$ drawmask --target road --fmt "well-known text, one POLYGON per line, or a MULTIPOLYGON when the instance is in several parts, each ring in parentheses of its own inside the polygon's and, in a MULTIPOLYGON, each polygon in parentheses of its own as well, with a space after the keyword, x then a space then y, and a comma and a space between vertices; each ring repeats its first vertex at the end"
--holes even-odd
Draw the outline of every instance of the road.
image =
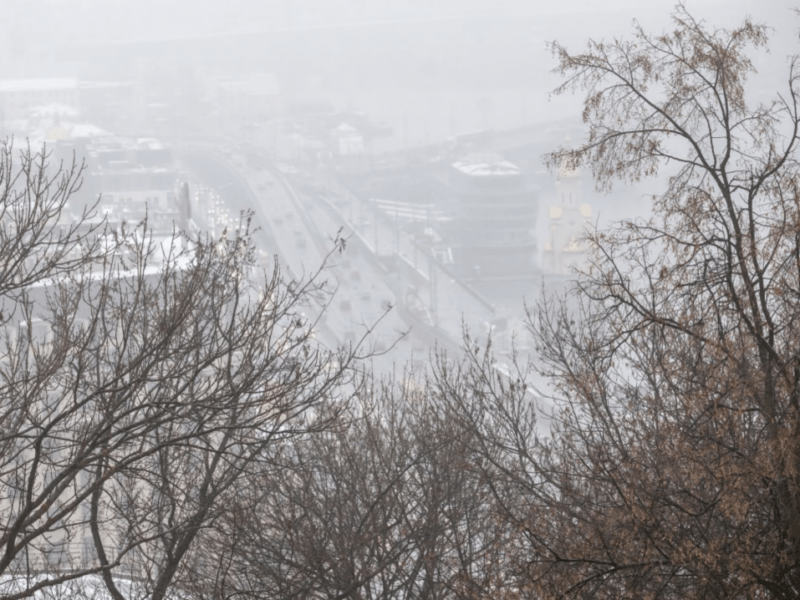
MULTIPOLYGON (((239 210, 254 210, 254 225, 261 228, 253 238, 262 255, 275 256, 291 278, 306 277, 325 263, 322 274, 336 290, 328 307, 308 315, 317 322, 317 340, 330 347, 361 341, 375 353, 371 360, 375 375, 391 374, 405 379, 408 367, 418 371, 428 366, 431 352, 444 350, 451 357, 460 355, 463 326, 468 327, 473 335, 485 339, 486 324, 497 318, 491 307, 464 286, 418 255, 415 265, 433 284, 425 288, 424 282, 417 290, 417 297, 433 290, 436 324, 427 323, 411 310, 408 290, 412 275, 387 268, 383 262, 388 258, 396 258, 399 249, 413 269, 414 243, 388 216, 375 213, 370 203, 348 195, 344 190, 327 190, 329 195, 299 193, 291 183, 304 177, 288 168, 286 174, 253 151, 220 156, 214 147, 199 147, 194 143, 191 153, 183 153, 184 161, 191 155, 207 183, 197 191, 215 202, 207 202, 209 223, 218 230, 237 225, 239 210), (336 252, 334 241, 339 234, 348 240, 342 253, 336 252)), ((526 379, 538 397, 539 430, 548 435, 553 404, 546 398, 552 391, 548 381, 531 372, 526 379)), ((499 376, 514 370, 500 361, 496 366, 499 376)), ((502 336, 495 336, 494 350, 503 351, 502 336)))
POLYGON ((296 192, 288 177, 258 155, 245 156, 239 153, 219 154, 219 145, 194 143, 178 152, 179 160, 191 171, 202 176, 203 185, 198 186, 196 204, 204 209, 197 219, 218 235, 223 229, 238 226, 240 211, 254 210, 254 225, 260 229, 254 240, 262 257, 275 256, 282 270, 292 279, 304 281, 319 271, 318 277, 326 280, 334 293, 327 308, 309 307, 309 319, 314 322, 318 340, 331 347, 341 344, 362 344, 374 354, 372 361, 376 372, 385 373, 400 369, 409 361, 418 367, 426 363, 431 341, 426 329, 403 318, 395 291, 386 283, 387 274, 380 264, 355 244, 346 242, 340 253, 335 242, 338 233, 346 234, 333 214, 307 196, 296 192))
POLYGON ((330 177, 318 174, 313 177, 323 183, 324 194, 317 194, 317 201, 336 214, 337 222, 347 230, 356 232, 366 251, 390 270, 388 283, 406 308, 414 313, 414 317, 429 327, 430 333, 446 346, 460 348, 464 327, 479 335, 488 333, 492 323, 503 316, 473 288, 453 277, 446 266, 436 259, 409 231, 399 215, 373 201, 359 198, 338 184, 330 177))

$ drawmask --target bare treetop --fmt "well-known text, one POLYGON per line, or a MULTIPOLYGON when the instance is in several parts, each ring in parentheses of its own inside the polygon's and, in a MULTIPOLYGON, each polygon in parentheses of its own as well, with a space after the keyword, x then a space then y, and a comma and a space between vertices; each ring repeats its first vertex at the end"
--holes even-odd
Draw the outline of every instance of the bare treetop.
POLYGON ((557 42, 551 43, 551 50, 559 62, 555 72, 567 78, 553 93, 585 92, 583 119, 589 128, 588 141, 573 150, 563 149, 547 156, 546 161, 554 169, 565 155, 573 162, 591 166, 598 188, 609 190, 613 180, 634 181, 655 174, 663 163, 674 162, 681 166, 680 180, 700 171, 710 174, 717 184, 752 185, 755 173, 766 174, 785 162, 794 150, 796 141, 792 124, 797 122, 795 56, 791 61, 787 90, 768 105, 749 109, 746 85, 755 68, 748 53, 753 49, 766 47, 769 29, 748 19, 733 30, 710 28, 694 17, 680 4, 673 15, 674 30, 660 35, 649 34, 636 22, 632 39, 616 39, 610 42, 590 41, 585 53, 573 54, 557 42), (787 119, 790 127, 783 137, 777 135, 776 126, 787 119), (752 152, 753 147, 769 147, 766 155, 752 152))

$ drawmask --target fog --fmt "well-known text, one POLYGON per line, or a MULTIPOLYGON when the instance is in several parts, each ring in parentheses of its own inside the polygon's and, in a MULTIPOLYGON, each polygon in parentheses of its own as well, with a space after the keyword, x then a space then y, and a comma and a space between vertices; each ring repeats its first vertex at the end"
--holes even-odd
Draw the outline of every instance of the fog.
MULTIPOLYGON (((641 198, 659 186, 652 181, 598 195, 587 173, 561 183, 541 165, 541 154, 584 135, 580 97, 550 95, 559 82, 547 43, 556 40, 577 51, 589 40, 629 35, 634 18, 651 32, 668 28, 673 2, 568 0, 231 0, 4 0, 0 30, 0 133, 82 151, 88 159, 87 192, 98 196, 172 184, 126 183, 114 174, 89 177, 113 139, 148 140, 149 147, 169 150, 167 163, 155 165, 174 175, 176 189, 187 189, 193 228, 220 231, 242 210, 255 210, 262 255, 275 255, 294 277, 315 270, 340 227, 351 238, 351 249, 330 271, 340 290, 332 309, 320 321, 321 336, 333 343, 356 339, 390 305, 400 307, 375 335, 380 345, 390 344, 402 331, 413 332, 400 346, 402 357, 418 360, 423 348, 458 344, 462 323, 484 334, 495 329, 501 351, 509 351, 513 333, 526 347, 523 303, 537 300, 544 286, 563 290, 574 266, 545 256, 559 193, 577 194, 576 218, 602 226, 621 218, 646 215, 649 204, 641 198), (518 263, 469 247, 470 231, 460 226, 455 178, 477 173, 482 167, 507 176, 529 223, 515 242, 524 256, 518 263)), ((757 102, 785 80, 785 55, 796 50, 799 21, 789 1, 689 0, 685 5, 697 17, 719 27, 733 26, 748 15, 775 28, 769 53, 756 56, 759 73, 750 91, 757 102)))

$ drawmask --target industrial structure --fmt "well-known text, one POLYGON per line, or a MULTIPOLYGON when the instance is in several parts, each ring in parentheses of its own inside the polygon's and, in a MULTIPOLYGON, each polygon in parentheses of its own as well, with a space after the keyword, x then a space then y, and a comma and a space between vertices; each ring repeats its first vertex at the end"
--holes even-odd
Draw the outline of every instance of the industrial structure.
POLYGON ((453 163, 447 172, 446 187, 454 216, 446 235, 452 247, 456 270, 463 277, 489 278, 532 277, 536 264, 536 245, 535 230, 538 207, 538 192, 536 187, 531 185, 520 168, 496 154, 470 154, 453 163))

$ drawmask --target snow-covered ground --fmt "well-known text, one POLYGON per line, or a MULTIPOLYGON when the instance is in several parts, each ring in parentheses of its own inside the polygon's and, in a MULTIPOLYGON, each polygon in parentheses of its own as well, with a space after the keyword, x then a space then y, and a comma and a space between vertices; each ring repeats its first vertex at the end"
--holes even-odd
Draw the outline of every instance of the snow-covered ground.
MULTIPOLYGON (((89 575, 54 585, 47 585, 30 596, 37 600, 112 600, 112 596, 108 593, 100 576, 94 575, 89 575)), ((38 575, 27 577, 20 577, 6 576, 0 577, 0 597, 5 598, 12 597, 31 589, 37 585, 46 581, 54 579, 60 575, 38 575)), ((136 600, 149 597, 149 593, 144 585, 127 579, 114 579, 120 592, 129 600, 136 600)))

